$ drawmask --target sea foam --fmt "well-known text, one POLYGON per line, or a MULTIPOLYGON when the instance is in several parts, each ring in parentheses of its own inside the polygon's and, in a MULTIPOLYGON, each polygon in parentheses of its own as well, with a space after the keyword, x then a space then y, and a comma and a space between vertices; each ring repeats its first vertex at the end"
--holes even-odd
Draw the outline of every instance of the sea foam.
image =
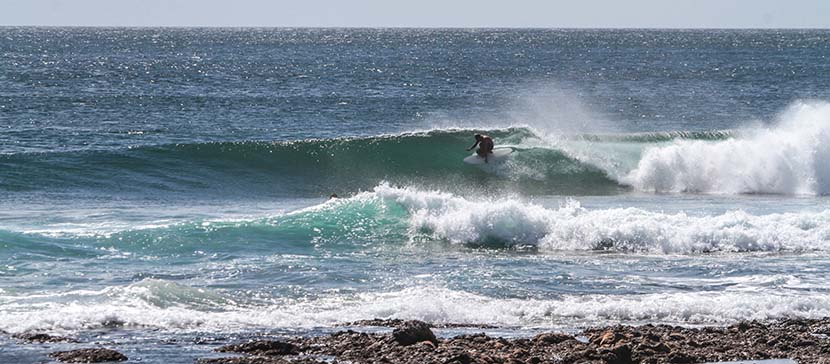
POLYGON ((120 287, 110 287, 94 293, 86 292, 71 300, 41 297, 42 304, 23 299, 18 305, 7 301, 0 316, 0 328, 9 332, 40 331, 69 331, 117 326, 182 331, 219 331, 224 332, 282 328, 289 329, 327 327, 369 318, 392 318, 415 319, 438 323, 486 324, 511 327, 540 328, 561 328, 617 322, 636 323, 641 322, 683 324, 722 324, 741 320, 782 318, 794 316, 814 318, 830 316, 830 297, 825 293, 800 294, 792 292, 739 290, 727 292, 671 292, 635 295, 591 294, 567 295, 548 298, 501 298, 435 286, 414 286, 386 292, 366 292, 354 294, 334 294, 314 299, 277 299, 273 302, 261 305, 241 305, 230 299, 213 299, 221 294, 164 281, 151 280, 120 287), (178 299, 170 300, 171 295, 178 297, 188 295, 199 291, 197 302, 186 303, 178 299), (202 300, 209 296, 218 304, 206 310, 202 300), (177 288, 183 292, 170 293, 177 288))

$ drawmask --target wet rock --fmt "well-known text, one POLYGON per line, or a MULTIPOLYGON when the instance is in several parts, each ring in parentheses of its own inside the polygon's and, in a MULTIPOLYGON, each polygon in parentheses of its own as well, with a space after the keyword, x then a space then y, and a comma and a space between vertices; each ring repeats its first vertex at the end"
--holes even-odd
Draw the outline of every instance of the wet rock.
POLYGON ((536 335, 532 341, 538 345, 543 344, 557 344, 565 341, 572 340, 576 340, 573 336, 565 334, 557 333, 544 333, 536 335))
POLYGON ((263 357, 230 357, 228 358, 205 358, 197 359, 196 362, 198 364, 287 364, 288 362, 281 358, 263 357))
POLYGON ((296 345, 279 341, 265 340, 258 340, 245 343, 228 345, 218 348, 214 351, 221 352, 231 352, 262 356, 270 356, 295 355, 299 353, 299 349, 296 345))
POLYGON ((114 317, 110 317, 105 319, 100 323, 103 328, 107 328, 112 329, 124 327, 126 325, 125 321, 119 319, 114 317))
POLYGON ((467 323, 443 323, 439 324, 431 324, 431 327, 436 328, 475 328, 488 329, 497 328, 497 326, 485 324, 467 323))
POLYGON ((392 334, 396 342, 404 346, 412 345, 413 344, 424 341, 429 341, 437 345, 438 341, 434 334, 430 329, 430 326, 424 322, 412 320, 414 321, 407 321, 401 324, 394 329, 392 334))
POLYGON ((204 345, 215 344, 228 341, 227 340, 227 338, 219 336, 220 337, 195 337, 191 342, 197 345, 204 345))
POLYGON ((67 363, 97 363, 104 362, 125 361, 129 359, 126 356, 116 351, 102 348, 92 348, 88 349, 82 349, 49 353, 49 356, 59 361, 67 363))
POLYGON ((339 326, 363 326, 386 327, 390 327, 394 328, 404 323, 405 321, 401 319, 374 319, 366 320, 362 320, 346 323, 339 326))
POLYGON ((328 364, 328 363, 309 358, 295 359, 290 361, 282 358, 272 357, 232 357, 228 358, 207 358, 199 359, 195 362, 198 364, 328 364))
POLYGON ((13 338, 24 341, 32 343, 56 343, 63 342, 76 343, 77 341, 71 338, 58 336, 55 336, 42 333, 22 333, 13 335, 13 338))
MULTIPOLYGON (((400 319, 373 319, 369 320, 361 320, 338 325, 339 326, 363 326, 386 327, 395 328, 405 323, 407 321, 400 319)), ((495 326, 486 324, 464 323, 427 323, 430 328, 484 328, 482 329, 491 328, 498 328, 495 326)))

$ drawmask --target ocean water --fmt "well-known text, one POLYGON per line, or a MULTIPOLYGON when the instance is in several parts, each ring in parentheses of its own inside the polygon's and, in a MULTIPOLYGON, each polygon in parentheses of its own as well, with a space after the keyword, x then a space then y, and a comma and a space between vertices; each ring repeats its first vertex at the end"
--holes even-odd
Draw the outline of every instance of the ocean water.
MULTIPOLYGON (((830 30, 581 30, 246 29, 0 28, 0 329, 10 333, 33 331, 70 336, 119 350, 132 359, 150 363, 190 363, 220 344, 250 335, 313 335, 332 331, 351 321, 375 318, 421 319, 429 322, 495 325, 485 331, 506 336, 610 324, 726 325, 740 320, 830 316, 830 30), (507 162, 479 167, 462 163, 475 133, 491 134, 497 146, 515 149, 507 162)), ((47 361, 46 353, 76 344, 21 345, 0 335, 0 360, 30 364, 47 361)), ((449 336, 464 329, 438 330, 449 336)))

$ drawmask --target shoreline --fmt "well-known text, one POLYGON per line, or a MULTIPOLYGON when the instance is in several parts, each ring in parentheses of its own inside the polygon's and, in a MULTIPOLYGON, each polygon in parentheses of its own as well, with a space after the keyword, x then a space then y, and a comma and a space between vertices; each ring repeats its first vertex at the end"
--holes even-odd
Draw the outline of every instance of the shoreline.
MULTIPOLYGON (((350 323, 330 334, 286 337, 278 339, 256 335, 235 335, 232 339, 213 341, 194 362, 202 364, 239 364, 410 363, 436 363, 453 364, 486 363, 535 364, 546 363, 567 364, 574 363, 609 364, 710 363, 736 361, 782 360, 768 363, 830 364, 830 317, 819 319, 803 319, 799 318, 759 321, 745 321, 728 326, 692 327, 647 324, 639 326, 617 325, 590 327, 575 334, 559 332, 543 332, 530 337, 500 338, 482 333, 464 334, 452 337, 436 337, 432 328, 499 329, 489 325, 433 325, 420 321, 406 321, 398 319, 370 319, 350 323), (354 329, 359 327, 392 328, 391 332, 354 329)), ((117 347, 81 342, 77 339, 32 332, 15 334, 1 333, 20 345, 36 344, 47 351, 50 343, 61 343, 62 348, 71 345, 71 350, 48 350, 45 354, 55 359, 68 358, 66 362, 73 362, 73 353, 87 355, 94 354, 106 359, 120 358, 117 347)))

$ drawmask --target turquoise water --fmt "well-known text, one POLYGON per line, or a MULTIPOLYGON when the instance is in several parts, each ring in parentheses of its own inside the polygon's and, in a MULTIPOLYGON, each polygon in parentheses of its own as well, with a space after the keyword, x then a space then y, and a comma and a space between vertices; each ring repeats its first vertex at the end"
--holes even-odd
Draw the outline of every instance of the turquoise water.
MULTIPOLYGON (((830 262, 830 148, 829 31, 418 30, 1 28, 0 33, 0 223, 0 329, 8 332, 41 331, 99 342, 145 362, 192 362, 220 343, 254 333, 307 335, 330 331, 347 322, 373 318, 405 318, 447 323, 490 324, 499 335, 524 335, 543 330, 569 330, 618 322, 717 326, 740 320, 788 317, 823 317, 830 314, 830 292, 826 287, 830 262), (515 149, 508 162, 479 167, 462 164, 474 132, 492 135, 498 146, 515 149)), ((42 362, 45 352, 73 345, 19 346, 2 337, 0 357, 13 362, 42 362)))

